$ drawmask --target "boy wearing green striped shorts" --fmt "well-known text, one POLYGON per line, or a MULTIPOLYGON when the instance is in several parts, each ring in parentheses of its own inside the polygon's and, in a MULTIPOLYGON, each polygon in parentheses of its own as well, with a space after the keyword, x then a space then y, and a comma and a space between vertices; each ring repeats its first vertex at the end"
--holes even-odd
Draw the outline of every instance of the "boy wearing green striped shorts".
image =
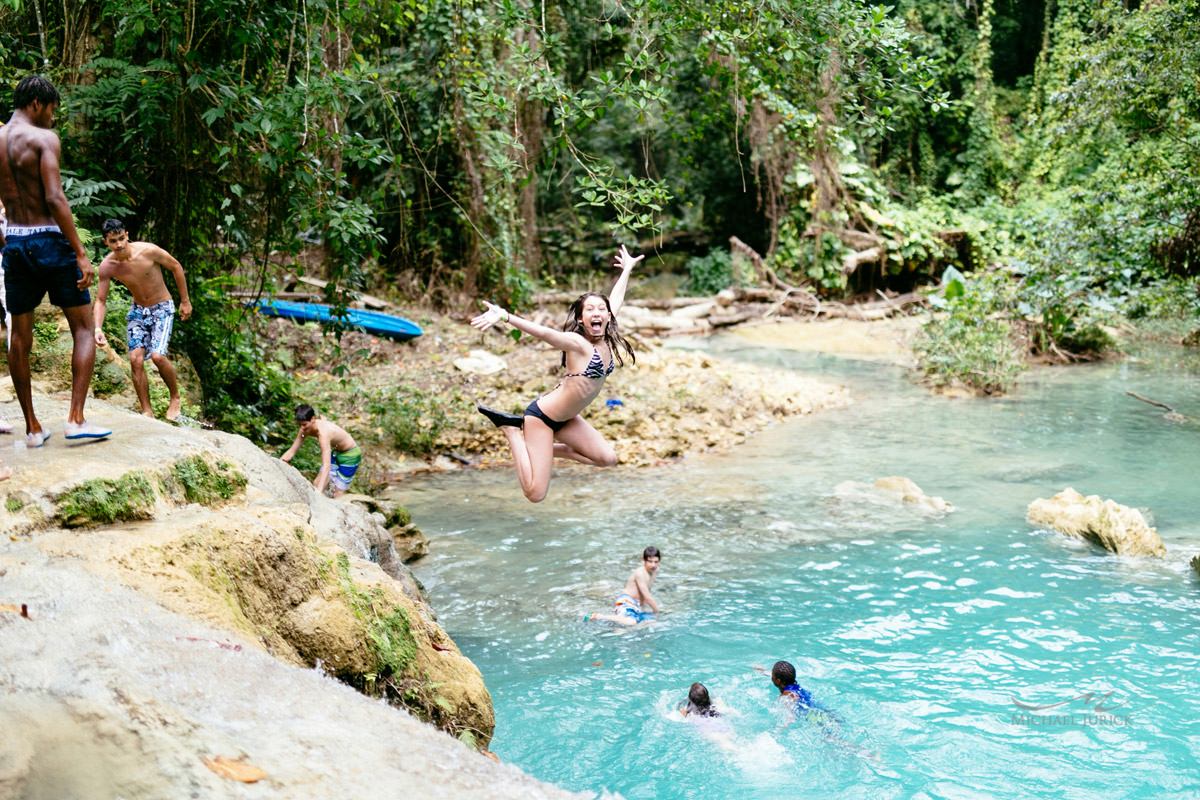
POLYGON ((333 496, 338 497, 347 492, 351 482, 362 461, 362 452, 350 434, 333 422, 319 418, 310 405, 302 404, 297 407, 295 415, 299 428, 296 438, 290 448, 279 458, 286 463, 294 457, 306 437, 316 437, 320 446, 322 466, 313 482, 314 488, 323 494, 327 486, 331 486, 333 496))

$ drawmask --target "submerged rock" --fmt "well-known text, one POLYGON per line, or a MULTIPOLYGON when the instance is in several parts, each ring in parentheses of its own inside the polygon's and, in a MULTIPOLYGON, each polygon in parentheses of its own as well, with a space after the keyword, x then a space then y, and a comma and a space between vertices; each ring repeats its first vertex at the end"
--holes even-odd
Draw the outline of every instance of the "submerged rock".
POLYGON ((940 497, 927 495, 913 480, 899 476, 887 476, 878 479, 871 484, 853 481, 845 481, 834 487, 834 494, 841 498, 854 499, 876 504, 899 504, 912 507, 923 512, 933 514, 944 514, 952 512, 954 508, 952 504, 940 497))
POLYGON ((888 476, 877 479, 874 483, 875 489, 897 497, 905 504, 915 505, 929 511, 936 513, 947 513, 954 510, 952 504, 940 497, 928 495, 910 479, 899 476, 888 476))
POLYGON ((1103 500, 1097 495, 1084 496, 1069 487, 1051 498, 1034 500, 1028 507, 1027 518, 1030 523, 1097 544, 1113 553, 1123 555, 1144 555, 1160 557, 1166 555, 1166 548, 1156 529, 1148 524, 1140 511, 1117 503, 1111 499, 1103 500))

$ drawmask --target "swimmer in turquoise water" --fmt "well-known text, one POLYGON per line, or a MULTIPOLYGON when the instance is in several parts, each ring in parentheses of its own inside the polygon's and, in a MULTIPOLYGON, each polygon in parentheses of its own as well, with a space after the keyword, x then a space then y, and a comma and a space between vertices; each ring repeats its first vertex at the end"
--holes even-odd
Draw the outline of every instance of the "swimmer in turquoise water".
POLYGON ((633 571, 627 581, 623 590, 617 597, 614 604, 614 614, 589 614, 584 616, 584 621, 599 620, 630 626, 653 620, 661 610, 650 590, 661 561, 661 553, 656 546, 648 546, 643 552, 642 565, 633 571))
POLYGON ((720 717, 719 713, 712 702, 708 690, 702 683, 697 682, 692 684, 689 690, 687 703, 680 705, 679 710, 684 717, 692 716, 699 717, 720 717))
MULTIPOLYGON (((811 693, 798 684, 795 666, 786 661, 777 661, 770 672, 771 681, 779 691, 779 702, 787 708, 794 720, 803 720, 816 723, 826 727, 837 724, 837 719, 827 708, 813 700, 811 693)), ((754 668, 765 675, 765 670, 760 667, 754 668)))

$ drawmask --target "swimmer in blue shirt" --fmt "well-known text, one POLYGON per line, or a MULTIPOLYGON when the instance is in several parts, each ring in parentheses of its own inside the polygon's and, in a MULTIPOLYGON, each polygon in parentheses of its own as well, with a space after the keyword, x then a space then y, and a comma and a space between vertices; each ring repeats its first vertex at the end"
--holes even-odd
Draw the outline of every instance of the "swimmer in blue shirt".
MULTIPOLYGON (((804 719, 827 727, 836 723, 837 719, 828 709, 813 700, 811 693, 798 684, 794 665, 786 661, 777 661, 770 672, 772 682, 779 691, 780 702, 784 703, 795 720, 804 719)), ((761 670, 765 675, 765 670, 761 670)))

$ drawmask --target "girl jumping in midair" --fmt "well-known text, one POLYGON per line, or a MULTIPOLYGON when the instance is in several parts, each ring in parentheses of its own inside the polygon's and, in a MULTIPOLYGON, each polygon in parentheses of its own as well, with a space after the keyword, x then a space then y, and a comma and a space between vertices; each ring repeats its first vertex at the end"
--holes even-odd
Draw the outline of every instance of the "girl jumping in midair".
POLYGON ((502 321, 563 351, 562 364, 568 371, 554 389, 531 402, 522 416, 505 413, 480 405, 476 408, 503 431, 507 438, 523 492, 530 502, 541 502, 547 494, 553 458, 560 457, 595 466, 613 466, 618 462, 615 450, 580 414, 599 394, 607 377, 617 365, 625 363, 618 349, 622 348, 632 361, 636 361, 632 348, 620 333, 616 316, 623 303, 631 269, 645 256, 632 257, 622 245, 613 263, 621 272, 608 296, 591 292, 583 294, 572 304, 562 330, 556 330, 513 315, 496 305, 485 302, 486 311, 471 321, 472 326, 482 331, 502 321))

